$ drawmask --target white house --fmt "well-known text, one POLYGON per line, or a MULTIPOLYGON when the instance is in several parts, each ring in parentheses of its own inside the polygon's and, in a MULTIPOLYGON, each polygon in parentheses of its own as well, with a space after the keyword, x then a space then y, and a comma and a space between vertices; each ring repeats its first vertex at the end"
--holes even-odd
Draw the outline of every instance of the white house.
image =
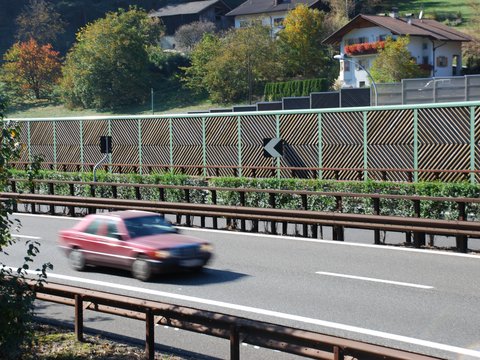
POLYGON ((228 13, 226 15, 234 17, 234 24, 235 28, 240 28, 257 22, 262 24, 262 25, 270 27, 272 36, 274 36, 282 27, 282 23, 288 12, 300 4, 304 4, 313 9, 325 10, 328 8, 322 0, 247 0, 239 6, 228 13))
POLYGON ((462 55, 461 46, 462 42, 471 41, 470 36, 436 21, 427 19, 405 18, 399 18, 395 11, 389 16, 367 15, 358 15, 347 24, 324 40, 323 43, 339 46, 340 54, 353 61, 341 61, 339 80, 343 82, 343 87, 363 87, 369 85, 370 81, 368 74, 359 66, 354 63, 359 63, 368 70, 377 55, 377 49, 384 45, 383 41, 389 36, 394 39, 400 36, 410 35, 410 41, 408 49, 419 66, 430 72, 430 77, 440 77, 460 75, 462 66, 462 55))

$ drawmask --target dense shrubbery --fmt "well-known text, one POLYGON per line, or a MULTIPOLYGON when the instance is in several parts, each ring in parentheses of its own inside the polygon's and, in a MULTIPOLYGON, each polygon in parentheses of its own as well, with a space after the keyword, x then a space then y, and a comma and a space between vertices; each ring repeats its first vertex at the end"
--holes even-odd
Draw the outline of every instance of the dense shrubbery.
MULTIPOLYGON (((475 198, 480 196, 480 185, 465 183, 450 183, 432 182, 408 183, 376 182, 372 181, 362 182, 347 182, 295 179, 216 178, 204 179, 166 173, 140 176, 136 174, 123 175, 100 172, 97 177, 99 182, 138 183, 172 185, 181 185, 241 188, 305 190, 324 192, 371 193, 449 197, 470 197, 475 198)), ((427 218, 454 219, 458 217, 456 202, 438 202, 422 201, 421 216, 427 218)), ((401 200, 381 200, 381 210, 383 215, 413 216, 413 205, 411 201, 401 200)), ((366 214, 371 214, 373 210, 373 202, 367 198, 346 198, 342 200, 344 212, 366 214)), ((57 173, 49 171, 40 171, 38 177, 42 179, 63 180, 92 181, 93 177, 91 173, 57 173)), ((320 211, 335 211, 335 198, 331 196, 308 196, 308 209, 320 211)), ((276 198, 278 208, 291 209, 301 209, 301 197, 297 195, 278 194, 276 198)), ((246 205, 253 207, 269 207, 269 193, 246 193, 246 205)), ((225 205, 238 205, 240 201, 239 191, 218 191, 217 196, 217 203, 225 205)), ((203 190, 191 190, 190 197, 192 202, 203 203, 211 203, 211 192, 203 190)), ((166 200, 172 202, 184 202, 184 192, 180 190, 165 189, 166 200)), ((144 188, 140 191, 143 200, 159 200, 159 193, 157 189, 144 188)), ((118 198, 129 199, 135 199, 135 190, 130 187, 118 187, 118 198)), ((112 186, 103 185, 98 185, 95 190, 98 197, 112 197, 112 186)), ((480 219, 480 207, 476 205, 467 205, 467 212, 470 219, 480 219)), ((90 192, 89 186, 76 185, 75 194, 79 196, 89 196, 90 192)), ((54 192, 59 195, 69 195, 68 185, 57 185, 54 192)), ((28 181, 17 183, 17 189, 26 192, 30 192, 28 181)), ((48 194, 48 188, 47 184, 37 184, 35 192, 48 194)), ((13 176, 18 179, 28 177, 24 171, 15 171, 13 176)))
POLYGON ((266 101, 273 101, 280 100, 284 97, 309 96, 313 92, 321 92, 329 90, 330 84, 327 79, 319 78, 320 79, 296 80, 284 82, 267 83, 265 86, 264 96, 266 101))

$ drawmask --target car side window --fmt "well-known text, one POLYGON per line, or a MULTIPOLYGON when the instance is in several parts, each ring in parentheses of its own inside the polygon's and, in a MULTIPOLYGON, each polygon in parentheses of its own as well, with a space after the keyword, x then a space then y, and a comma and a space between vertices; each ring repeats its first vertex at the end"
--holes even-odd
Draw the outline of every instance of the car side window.
POLYGON ((86 233, 93 234, 97 234, 99 229, 102 222, 100 219, 95 219, 87 226, 84 232, 86 233))
POLYGON ((109 221, 107 224, 107 233, 106 235, 107 237, 116 238, 118 239, 118 229, 117 225, 115 221, 109 221))

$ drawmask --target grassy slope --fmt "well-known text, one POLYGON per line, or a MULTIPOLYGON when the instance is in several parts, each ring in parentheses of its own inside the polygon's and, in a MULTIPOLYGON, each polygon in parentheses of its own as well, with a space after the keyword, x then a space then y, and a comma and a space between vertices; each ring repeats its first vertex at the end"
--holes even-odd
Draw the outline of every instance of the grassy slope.
MULTIPOLYGON (((472 0, 406 0, 401 0, 397 2, 395 6, 397 6, 402 14, 412 12, 418 15, 421 10, 425 11, 424 12, 424 16, 431 18, 433 13, 436 12, 442 13, 447 12, 456 13, 460 11, 462 13, 462 17, 468 21, 472 14, 472 10, 469 6, 469 2, 472 0)), ((480 1, 480 0, 473 0, 474 1, 480 1)), ((465 24, 461 25, 464 26, 465 24)))

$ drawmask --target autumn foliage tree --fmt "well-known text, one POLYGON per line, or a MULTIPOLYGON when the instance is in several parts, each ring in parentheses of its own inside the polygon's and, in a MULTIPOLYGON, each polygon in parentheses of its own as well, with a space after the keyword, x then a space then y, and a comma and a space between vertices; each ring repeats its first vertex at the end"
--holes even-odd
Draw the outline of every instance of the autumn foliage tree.
POLYGON ((46 98, 50 95, 55 85, 58 81, 61 75, 61 64, 58 52, 54 50, 50 44, 40 45, 32 37, 29 41, 14 44, 6 53, 3 58, 5 62, 1 70, 1 80, 5 83, 7 90, 21 97, 33 97, 37 99, 46 98))
POLYGON ((395 40, 390 37, 386 40, 384 48, 379 50, 379 52, 371 67, 370 72, 373 78, 376 82, 383 83, 399 82, 403 79, 424 77, 428 76, 429 71, 422 70, 416 63, 408 49, 409 37, 400 37, 395 40))

